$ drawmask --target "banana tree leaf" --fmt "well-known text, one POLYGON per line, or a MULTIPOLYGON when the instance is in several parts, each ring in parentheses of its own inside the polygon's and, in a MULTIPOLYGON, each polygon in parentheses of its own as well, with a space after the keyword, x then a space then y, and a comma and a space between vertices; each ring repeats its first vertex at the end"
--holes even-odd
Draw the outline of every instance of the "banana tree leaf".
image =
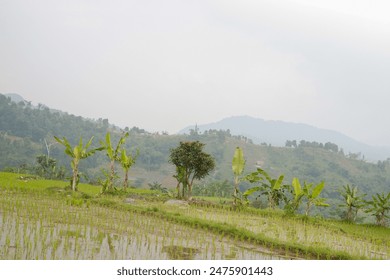
POLYGON ((275 190, 279 190, 283 181, 284 177, 284 175, 280 175, 278 179, 275 181, 274 179, 274 182, 272 186, 272 189, 275 190))
POLYGON ((260 190, 260 187, 255 187, 251 188, 247 190, 243 193, 243 196, 248 196, 254 193, 255 192, 260 190))
POLYGON ((315 202, 313 203, 317 206, 325 207, 329 207, 330 205, 324 202, 318 201, 319 202, 315 202))
POLYGON ((244 169, 245 163, 245 161, 242 149, 240 147, 236 147, 232 162, 232 169, 235 176, 237 176, 241 175, 244 169))
POLYGON ((112 146, 111 143, 111 139, 109 131, 106 135, 106 143, 107 147, 111 147, 112 146))
POLYGON ((294 177, 292 183, 292 185, 294 189, 294 193, 295 197, 299 196, 302 192, 302 188, 298 178, 294 177))
POLYGON ((246 176, 245 176, 244 180, 249 181, 251 183, 260 182, 258 181, 263 181, 264 179, 264 178, 259 176, 257 172, 252 172, 254 173, 249 174, 246 176))
POLYGON ((94 137, 92 136, 88 142, 87 143, 85 147, 85 149, 88 149, 92 143, 92 141, 94 137))
POLYGON ((257 168, 257 172, 262 175, 270 182, 272 181, 272 179, 266 171, 260 168, 257 168))
POLYGON ((324 181, 320 183, 313 189, 312 196, 312 198, 317 198, 322 191, 325 185, 325 182, 324 181))

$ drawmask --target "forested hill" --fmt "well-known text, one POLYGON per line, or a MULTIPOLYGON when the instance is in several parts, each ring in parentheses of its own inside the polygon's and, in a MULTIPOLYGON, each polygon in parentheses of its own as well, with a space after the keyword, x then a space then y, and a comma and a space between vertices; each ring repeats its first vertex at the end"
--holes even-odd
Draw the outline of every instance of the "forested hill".
MULTIPOLYGON (((297 177, 302 181, 315 182, 326 181, 326 187, 323 194, 329 199, 335 199, 339 196, 338 192, 344 184, 357 185, 362 192, 370 194, 390 191, 390 161, 386 160, 375 163, 369 163, 352 155, 345 154, 330 144, 326 145, 310 142, 290 143, 289 147, 274 147, 268 144, 259 145, 253 144, 251 140, 242 136, 232 136, 229 131, 217 130, 210 129, 200 133, 192 129, 189 134, 177 135, 170 135, 154 133, 149 133, 142 129, 134 127, 130 129, 126 128, 130 135, 126 142, 126 149, 134 154, 137 148, 140 154, 130 172, 131 179, 133 185, 146 187, 150 184, 157 183, 167 188, 174 188, 176 184, 173 177, 175 169, 168 161, 170 150, 178 145, 180 141, 198 140, 206 144, 205 150, 216 159, 216 169, 211 175, 198 185, 206 187, 213 184, 221 184, 226 181, 229 189, 233 179, 231 163, 235 147, 239 146, 243 148, 246 159, 245 173, 255 170, 256 166, 260 166, 274 176, 285 174, 285 183, 291 183, 292 177, 297 177)), ((86 141, 94 135, 93 146, 97 147, 107 131, 111 132, 114 144, 122 134, 122 130, 110 124, 107 119, 91 120, 66 113, 52 110, 42 105, 34 107, 25 102, 13 103, 10 98, 0 95, 0 170, 11 169, 22 171, 27 167, 35 165, 37 156, 50 153, 50 157, 54 158, 59 166, 64 166, 69 170, 69 158, 65 155, 61 146, 54 141, 53 136, 67 137, 72 144, 77 143, 81 137, 86 141)), ((96 182, 98 177, 102 178, 102 169, 108 167, 108 161, 105 154, 101 152, 82 162, 80 168, 84 174, 88 175, 89 179, 96 182)), ((247 188, 248 184, 242 183, 240 188, 247 188)))
MULTIPOLYGON (((9 167, 15 167, 34 163, 36 155, 50 153, 50 156, 55 157, 59 164, 68 165, 66 157, 54 139, 54 136, 62 137, 66 137, 72 145, 77 144, 81 137, 85 142, 93 136, 95 146, 99 146, 99 140, 103 140, 105 135, 109 130, 113 135, 114 139, 119 137, 123 131, 117 127, 109 123, 108 119, 103 119, 93 120, 51 109, 46 106, 41 104, 34 106, 30 103, 20 99, 18 95, 14 95, 10 97, 0 94, 0 150, 1 154, 0 163, 0 170, 9 167), (14 102, 15 98, 19 102, 14 102)), ((134 127, 132 129, 124 128, 131 133, 139 135, 144 134, 148 134, 145 130, 134 127)), ((98 159, 87 159, 87 166, 100 161, 98 156, 98 159)))
POLYGON ((0 131, 6 134, 29 139, 35 142, 39 142, 46 138, 56 135, 62 135, 72 139, 75 135, 85 137, 93 135, 103 135, 109 127, 108 119, 90 120, 77 116, 71 115, 67 113, 52 110, 41 104, 36 107, 25 101, 21 101, 17 103, 12 101, 10 97, 0 94, 0 131))

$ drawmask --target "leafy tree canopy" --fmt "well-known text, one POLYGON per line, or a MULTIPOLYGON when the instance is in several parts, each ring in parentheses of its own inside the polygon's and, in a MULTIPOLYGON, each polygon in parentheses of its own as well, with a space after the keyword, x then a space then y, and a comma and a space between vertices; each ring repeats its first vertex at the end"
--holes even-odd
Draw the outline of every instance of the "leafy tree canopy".
POLYGON ((171 150, 170 158, 170 162, 176 166, 177 170, 181 170, 184 174, 184 181, 183 188, 188 187, 188 194, 190 198, 191 196, 192 186, 195 179, 198 180, 203 178, 207 176, 215 167, 215 162, 212 156, 204 152, 203 153, 204 144, 198 141, 193 141, 191 142, 180 142, 180 145, 178 147, 171 150))

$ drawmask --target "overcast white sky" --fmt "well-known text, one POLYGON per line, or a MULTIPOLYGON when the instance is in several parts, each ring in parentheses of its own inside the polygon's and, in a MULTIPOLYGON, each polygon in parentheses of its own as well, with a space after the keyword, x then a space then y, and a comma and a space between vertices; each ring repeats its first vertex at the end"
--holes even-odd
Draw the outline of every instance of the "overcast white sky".
POLYGON ((123 127, 139 126, 150 131, 168 131, 173 134, 187 125, 209 123, 234 115, 248 115, 265 119, 306 123, 322 128, 337 130, 368 144, 390 146, 390 1, 334 0, 198 0, 194 1, 170 0, 99 0, 0 0, 0 93, 17 93, 36 104, 40 103, 78 115, 94 118, 108 118, 110 122, 123 127))

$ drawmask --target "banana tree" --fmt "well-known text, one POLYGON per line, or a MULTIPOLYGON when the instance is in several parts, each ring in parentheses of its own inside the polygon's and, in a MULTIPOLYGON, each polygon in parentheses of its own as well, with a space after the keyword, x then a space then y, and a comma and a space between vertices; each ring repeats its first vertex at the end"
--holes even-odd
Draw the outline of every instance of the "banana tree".
POLYGON ((271 178, 269 174, 265 171, 260 168, 257 168, 257 171, 250 173, 244 178, 251 183, 260 183, 260 185, 249 189, 243 194, 245 195, 250 194, 256 191, 260 191, 262 193, 259 195, 266 195, 268 200, 268 207, 272 209, 276 209, 275 208, 285 196, 282 190, 287 186, 283 185, 284 175, 281 175, 276 179, 271 178))
POLYGON ((128 174, 129 170, 133 164, 134 164, 138 154, 138 150, 136 156, 128 155, 125 149, 122 149, 121 154, 120 162, 125 174, 123 186, 126 188, 128 187, 128 174))
POLYGON ((305 215, 308 216, 312 205, 323 207, 327 207, 330 205, 326 203, 325 204, 325 199, 319 197, 325 185, 325 182, 322 182, 313 187, 313 183, 308 184, 305 182, 302 190, 307 200, 306 205, 305 215))
POLYGON ((91 137, 84 148, 82 138, 80 138, 79 144, 73 147, 70 144, 68 140, 64 137, 61 139, 55 136, 54 135, 55 140, 59 143, 63 145, 65 148, 65 154, 69 155, 72 159, 71 163, 71 167, 73 172, 71 183, 71 185, 72 191, 76 191, 77 186, 79 181, 79 171, 78 167, 81 159, 84 159, 89 157, 93 155, 96 151, 100 151, 103 150, 103 147, 88 150, 92 143, 92 141, 94 137, 91 137))
POLYGON ((344 186, 343 185, 343 190, 341 194, 344 200, 344 204, 340 205, 340 207, 346 207, 346 215, 345 217, 347 221, 353 221, 356 219, 359 208, 360 210, 364 205, 363 197, 366 195, 364 195, 359 196, 358 193, 357 187, 351 187, 348 185, 344 186))
POLYGON ((285 208, 288 213, 295 214, 295 213, 298 209, 302 201, 302 199, 305 195, 303 188, 300 183, 298 178, 295 178, 294 176, 292 183, 292 192, 293 196, 292 200, 287 201, 286 204, 285 208))
POLYGON ((109 168, 110 172, 108 180, 108 184, 107 188, 110 190, 114 189, 113 188, 113 184, 115 176, 115 162, 118 161, 120 162, 121 160, 120 147, 124 144, 126 139, 129 135, 129 133, 124 134, 120 139, 117 144, 115 148, 113 146, 111 140, 111 136, 109 132, 108 131, 106 135, 105 142, 101 140, 101 144, 103 148, 106 152, 106 154, 110 160, 110 163, 109 168))
POLYGON ((377 194, 373 196, 371 201, 366 201, 366 204, 368 208, 364 211, 367 213, 371 213, 376 219, 376 224, 380 226, 386 226, 386 219, 390 217, 386 214, 390 211, 390 191, 386 196, 383 192, 382 194, 377 194))
POLYGON ((234 191, 233 195, 234 199, 233 204, 236 205, 237 203, 238 196, 239 192, 239 188, 240 176, 241 176, 245 166, 245 161, 242 149, 240 147, 236 147, 232 162, 232 168, 234 176, 234 191))

